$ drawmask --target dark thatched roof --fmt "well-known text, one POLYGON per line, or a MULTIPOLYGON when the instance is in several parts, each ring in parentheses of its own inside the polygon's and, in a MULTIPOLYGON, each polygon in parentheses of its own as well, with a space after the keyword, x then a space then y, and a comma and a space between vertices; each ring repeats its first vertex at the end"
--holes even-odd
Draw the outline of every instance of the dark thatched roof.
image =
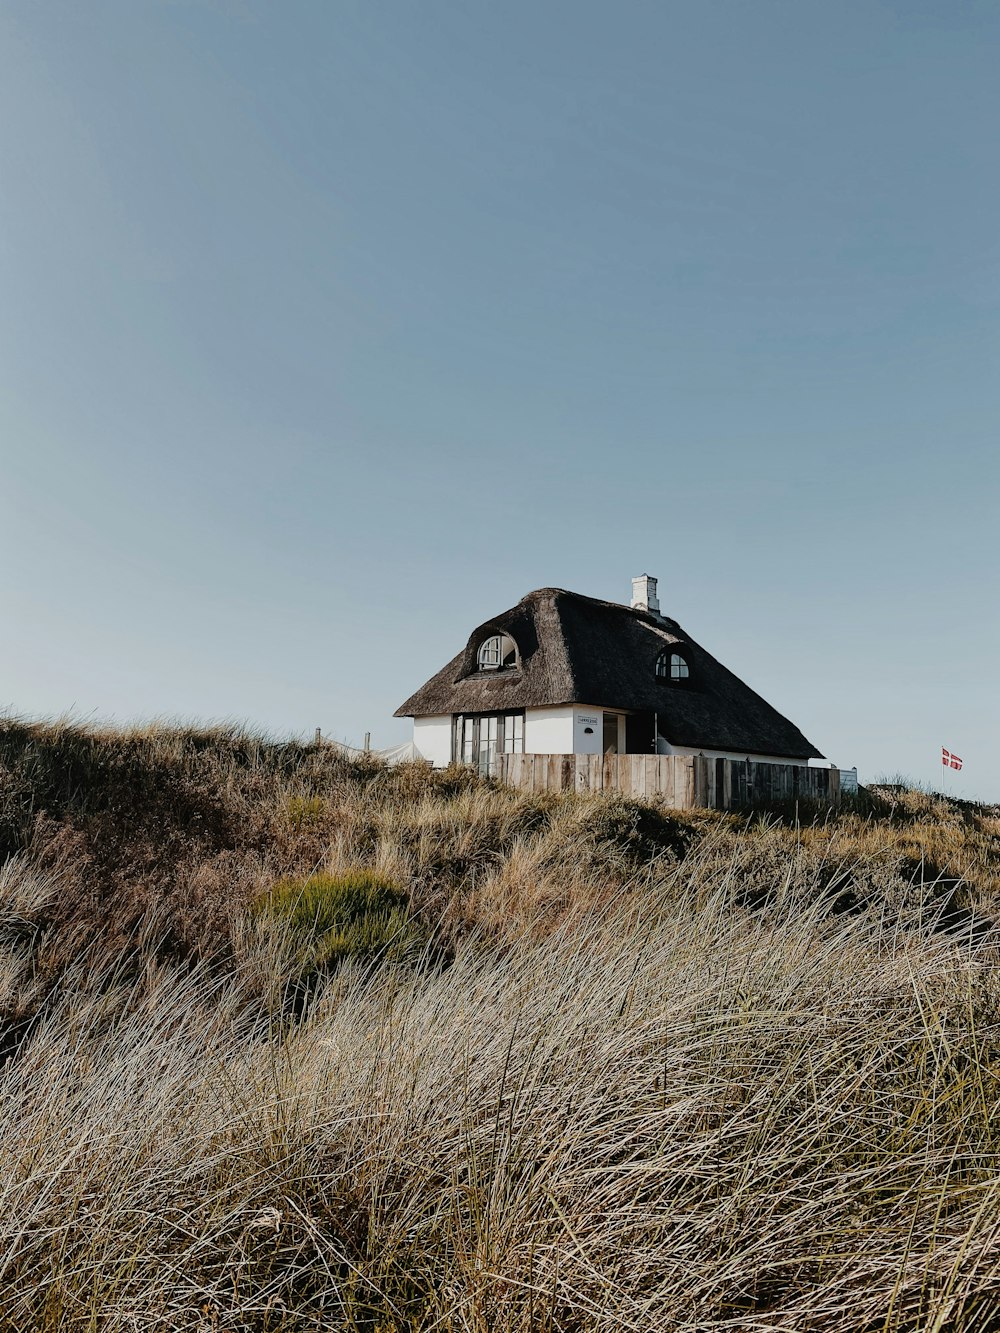
POLYGON ((658 714, 659 732, 672 744, 798 758, 823 757, 798 729, 686 634, 676 622, 618 604, 595 599, 556 588, 544 588, 528 594, 514 607, 483 623, 472 633, 465 648, 397 710, 396 717, 515 710, 575 703, 658 714), (477 651, 484 638, 498 632, 510 634, 518 649, 518 667, 501 671, 477 670, 477 651), (656 678, 656 657, 673 645, 683 654, 690 667, 690 681, 679 684, 656 678))

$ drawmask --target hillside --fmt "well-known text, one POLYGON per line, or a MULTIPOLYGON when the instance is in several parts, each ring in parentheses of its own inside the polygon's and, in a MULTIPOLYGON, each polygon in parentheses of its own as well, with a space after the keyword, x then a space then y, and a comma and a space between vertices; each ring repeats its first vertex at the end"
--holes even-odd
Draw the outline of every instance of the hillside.
POLYGON ((977 1330, 1000 1325, 1000 1167, 997 1151, 1000 992, 991 922, 1000 920, 1000 811, 901 788, 869 791, 841 811, 673 812, 617 798, 523 795, 466 773, 348 761, 328 746, 273 742, 236 729, 116 731, 0 722, 0 1231, 0 1326, 13 1329, 656 1329, 977 1330))

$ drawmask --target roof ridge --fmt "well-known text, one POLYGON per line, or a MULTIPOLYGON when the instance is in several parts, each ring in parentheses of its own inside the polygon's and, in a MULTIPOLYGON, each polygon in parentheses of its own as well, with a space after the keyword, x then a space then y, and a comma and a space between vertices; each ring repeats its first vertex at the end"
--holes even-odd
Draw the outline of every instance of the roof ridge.
POLYGON ((602 598, 598 598, 572 590, 554 586, 546 586, 527 593, 520 600, 519 605, 547 595, 567 597, 589 604, 648 618, 654 625, 665 622, 669 625, 678 626, 678 622, 670 616, 656 614, 624 603, 602 598))

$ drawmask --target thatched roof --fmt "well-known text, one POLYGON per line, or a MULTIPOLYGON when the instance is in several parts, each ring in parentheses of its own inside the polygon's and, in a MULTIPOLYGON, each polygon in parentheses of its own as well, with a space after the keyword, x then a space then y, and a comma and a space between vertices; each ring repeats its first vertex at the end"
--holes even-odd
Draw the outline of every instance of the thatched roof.
POLYGON ((579 703, 607 708, 657 713, 660 734, 676 745, 803 758, 823 757, 798 729, 692 639, 675 621, 556 588, 544 588, 528 594, 514 607, 476 627, 465 648, 397 710, 396 717, 514 710, 579 703), (511 635, 518 649, 518 667, 502 671, 477 670, 477 650, 485 638, 500 631, 511 635), (684 656, 690 667, 690 679, 682 684, 656 678, 656 658, 673 646, 684 656))

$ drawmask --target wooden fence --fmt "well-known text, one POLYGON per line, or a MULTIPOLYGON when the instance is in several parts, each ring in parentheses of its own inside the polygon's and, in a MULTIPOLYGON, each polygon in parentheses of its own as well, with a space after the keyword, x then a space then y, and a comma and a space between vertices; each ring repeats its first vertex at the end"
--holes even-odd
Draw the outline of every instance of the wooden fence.
POLYGON ((510 785, 534 792, 550 790, 579 792, 618 791, 636 797, 658 797, 674 808, 740 809, 780 801, 806 800, 826 804, 837 804, 841 793, 839 770, 798 765, 675 755, 641 755, 504 754, 497 756, 497 777, 510 785))

